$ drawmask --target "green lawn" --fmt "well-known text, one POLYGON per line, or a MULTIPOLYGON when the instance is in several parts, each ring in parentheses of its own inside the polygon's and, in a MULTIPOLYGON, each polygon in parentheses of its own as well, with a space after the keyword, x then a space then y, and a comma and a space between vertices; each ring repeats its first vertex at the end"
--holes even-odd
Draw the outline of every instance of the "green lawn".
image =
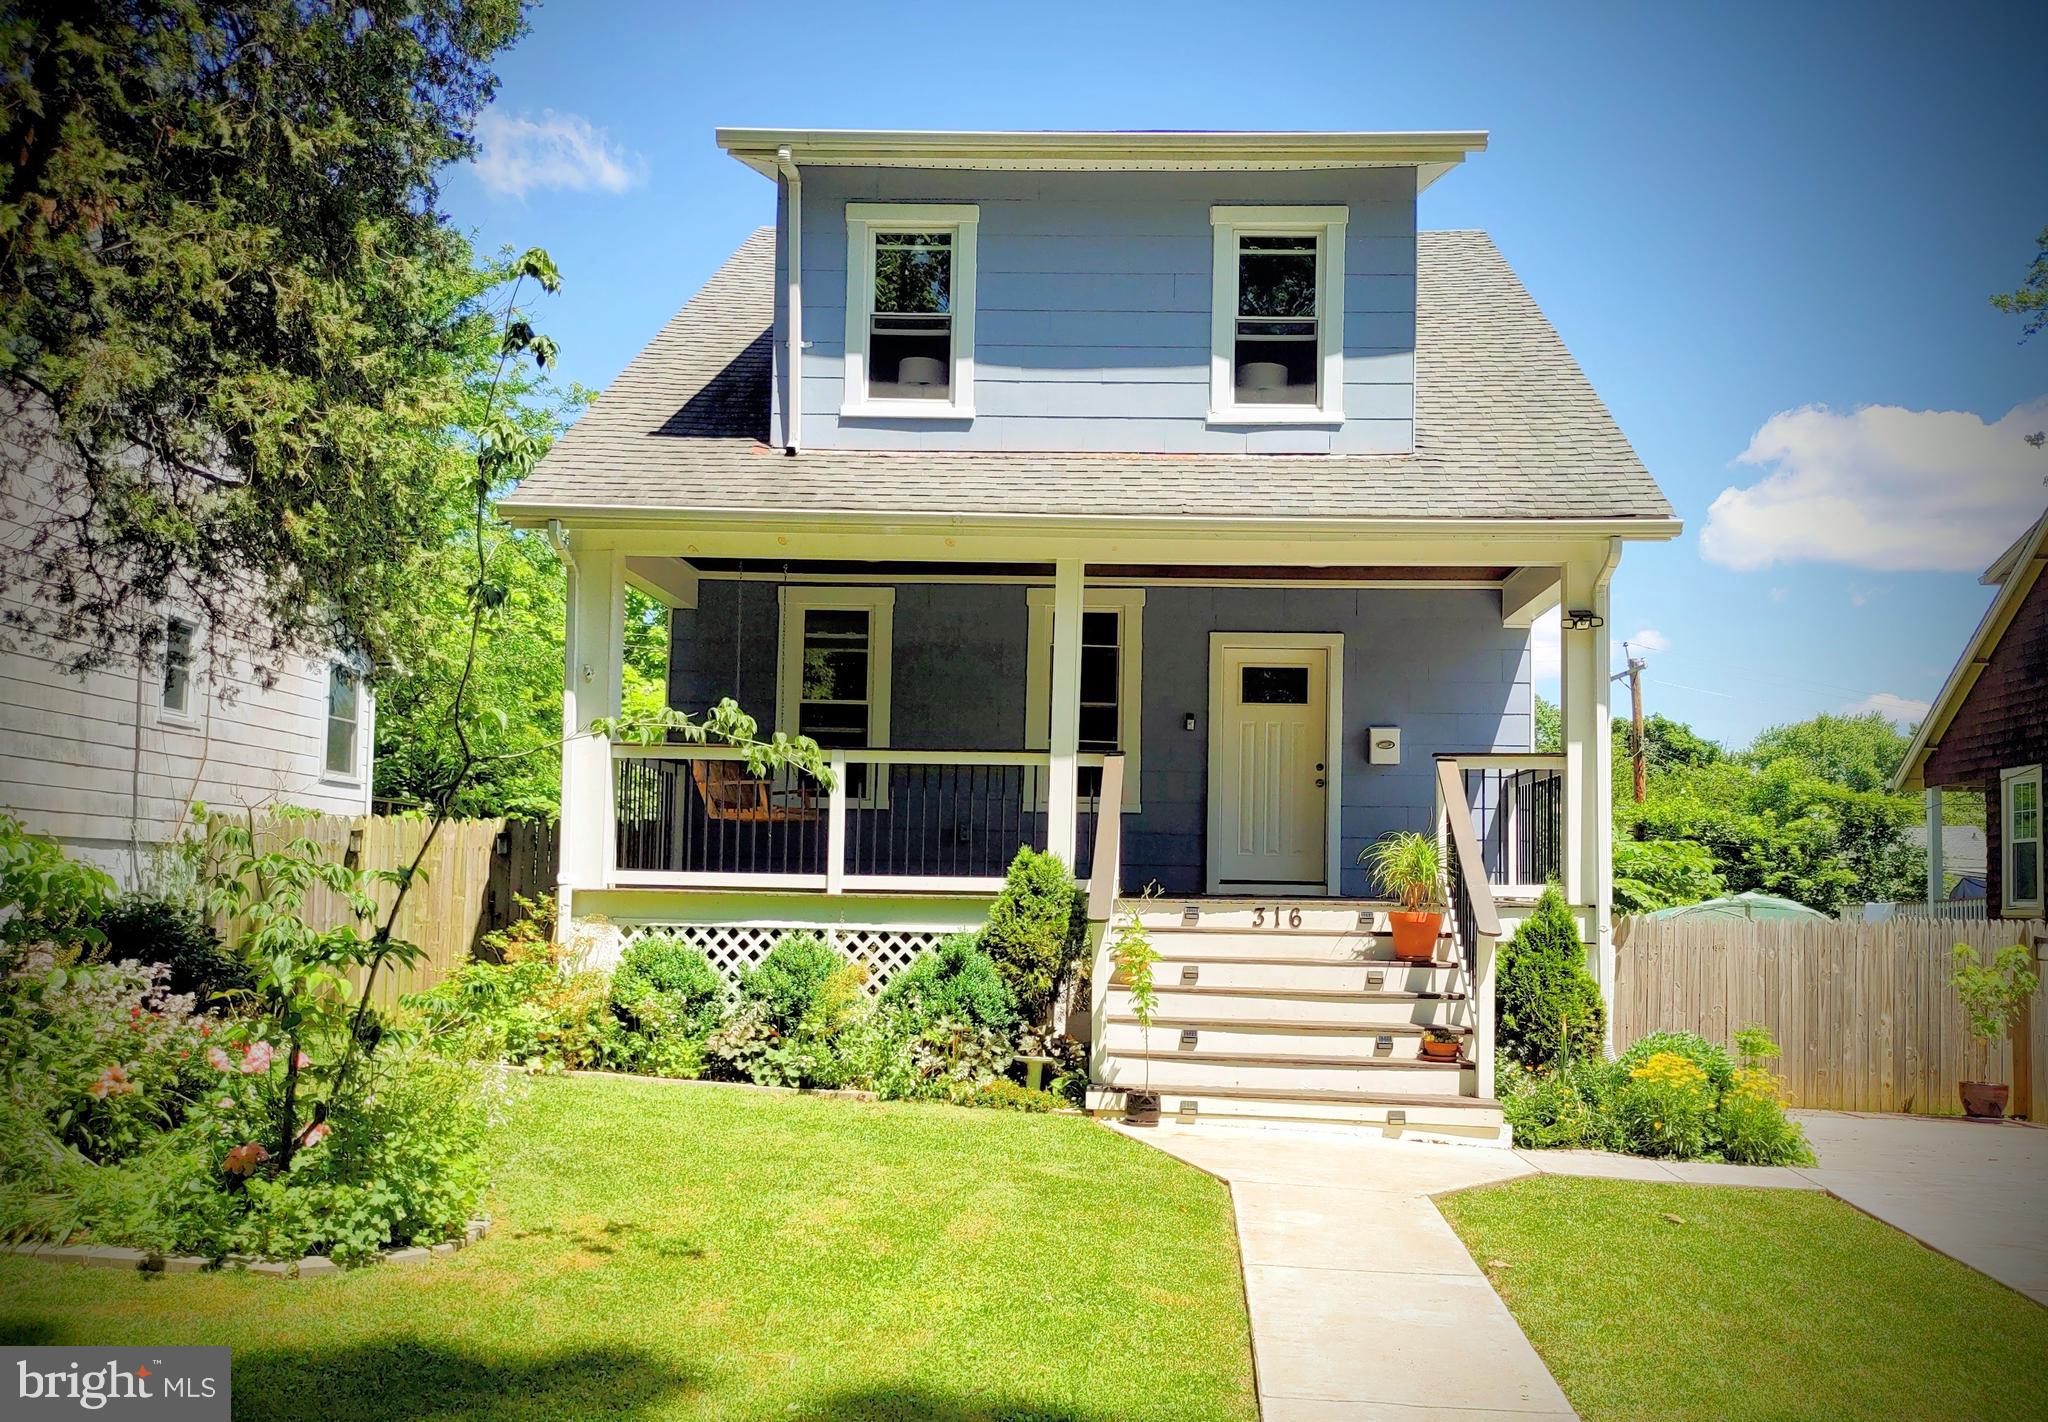
POLYGON ((535 1081, 508 1121, 490 1236, 454 1258, 299 1283, 228 1274, 155 1278, 0 1258, 0 1338, 13 1343, 231 1343, 237 1416, 304 1419, 563 1418, 1255 1419, 1248 1331, 1228 1194, 1218 1182, 1084 1120, 943 1107, 864 1103, 577 1077, 535 1081))
POLYGON ((1608 1419, 2048 1419, 2042 1368, 2048 1357, 2048 1310, 1837 1201, 1816 1193, 1541 1177, 1442 1198, 1438 1202, 1586 1422, 1608 1419))

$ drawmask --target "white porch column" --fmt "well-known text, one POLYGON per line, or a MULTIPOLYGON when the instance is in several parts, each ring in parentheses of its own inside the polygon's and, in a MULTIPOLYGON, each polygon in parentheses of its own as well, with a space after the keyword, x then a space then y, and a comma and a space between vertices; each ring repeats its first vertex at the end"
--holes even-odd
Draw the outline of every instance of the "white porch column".
POLYGON ((1048 741, 1050 756, 1047 796, 1048 817, 1047 850, 1072 867, 1075 861, 1078 777, 1079 705, 1084 569, 1082 560, 1067 558, 1056 561, 1055 574, 1050 679, 1051 701, 1048 741))
POLYGON ((1619 555, 1618 542, 1600 548, 1597 553, 1568 562, 1562 570, 1561 701, 1566 767, 1566 896, 1572 905, 1586 909, 1594 972, 1604 999, 1611 1007, 1617 980, 1612 931, 1611 839, 1611 715, 1610 580, 1619 555), (1575 630, 1570 626, 1573 612, 1589 612, 1600 625, 1575 630))
POLYGON ((623 674, 624 614, 623 558, 615 551, 576 548, 572 542, 573 561, 568 568, 565 646, 564 733, 557 912, 565 925, 570 918, 573 891, 603 886, 610 868, 612 834, 610 746, 606 740, 585 733, 592 720, 619 715, 623 674))
POLYGON ((1940 787, 1930 786, 1924 790, 1925 818, 1927 838, 1927 898, 1930 909, 1939 906, 1945 899, 1945 876, 1943 828, 1943 794, 1940 787))

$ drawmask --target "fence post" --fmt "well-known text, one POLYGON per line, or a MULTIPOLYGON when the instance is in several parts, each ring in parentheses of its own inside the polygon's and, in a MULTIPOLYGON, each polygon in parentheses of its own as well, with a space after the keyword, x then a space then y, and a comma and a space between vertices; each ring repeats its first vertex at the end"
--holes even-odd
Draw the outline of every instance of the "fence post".
POLYGON ((846 864, 847 786, 848 765, 844 750, 836 750, 831 753, 830 762, 832 781, 828 794, 826 861, 827 894, 832 895, 843 894, 846 864))

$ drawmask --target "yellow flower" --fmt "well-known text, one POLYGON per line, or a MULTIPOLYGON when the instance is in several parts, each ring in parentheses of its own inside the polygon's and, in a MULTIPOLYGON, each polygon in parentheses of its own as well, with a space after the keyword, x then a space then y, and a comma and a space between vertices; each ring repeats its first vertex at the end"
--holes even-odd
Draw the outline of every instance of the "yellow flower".
POLYGON ((1632 1079, 1683 1090, 1702 1089, 1708 1081, 1704 1070, 1685 1057, 1673 1052, 1657 1052, 1630 1073, 1632 1079))

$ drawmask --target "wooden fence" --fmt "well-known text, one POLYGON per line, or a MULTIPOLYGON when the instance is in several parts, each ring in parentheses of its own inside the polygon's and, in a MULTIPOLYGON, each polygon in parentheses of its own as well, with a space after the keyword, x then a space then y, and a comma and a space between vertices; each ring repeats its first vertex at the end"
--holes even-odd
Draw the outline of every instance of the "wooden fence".
MULTIPOLYGON (((1978 1051, 1949 980, 1953 947, 1966 942, 1986 955, 2018 941, 2035 945, 2038 962, 2048 923, 1896 919, 1882 924, 1629 919, 1616 923, 1618 971, 1613 1015, 1616 1050, 1655 1030, 1688 1030, 1722 1043, 1750 1022, 1769 1028, 1784 1051, 1776 1066, 1795 1106, 1820 1109, 1953 1113, 1958 1110, 1957 1081, 1979 1075, 1978 1051)), ((2048 1113, 2048 1011, 2038 994, 2027 1021, 1991 1054, 1989 1079, 2012 1084, 2015 1114, 2031 1100, 2034 1120, 2048 1113)))
MULTIPOLYGON (((485 934, 505 927, 522 916, 516 900, 553 893, 556 874, 555 827, 520 820, 480 819, 444 823, 421 863, 421 875, 402 906, 393 936, 420 946, 424 956, 410 968, 380 971, 371 996, 380 1005, 394 1005, 402 995, 432 986, 469 958, 485 934)), ((362 818, 332 817, 258 822, 259 842, 267 847, 300 835, 314 841, 331 857, 364 869, 399 868, 411 863, 428 834, 429 823, 423 819, 379 816, 362 818)), ((349 906, 339 896, 320 888, 308 898, 306 921, 318 929, 349 922, 349 906)), ((388 884, 375 886, 373 898, 387 908, 397 890, 388 884)))

